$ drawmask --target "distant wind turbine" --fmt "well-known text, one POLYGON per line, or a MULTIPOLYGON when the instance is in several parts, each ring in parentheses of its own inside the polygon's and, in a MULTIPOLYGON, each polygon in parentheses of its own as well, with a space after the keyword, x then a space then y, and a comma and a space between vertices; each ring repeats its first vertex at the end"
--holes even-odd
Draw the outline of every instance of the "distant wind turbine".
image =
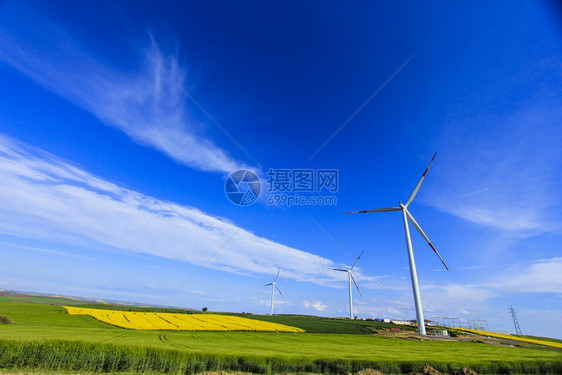
POLYGON ((350 319, 353 319, 352 295, 352 290, 351 283, 352 279, 354 283, 360 295, 361 295, 361 293, 357 283, 353 275, 352 271, 357 264, 364 251, 363 250, 351 268, 347 269, 338 269, 330 268, 333 270, 343 272, 347 272, 348 276, 349 292, 349 309, 350 307, 349 313, 350 319))
POLYGON ((283 296, 281 292, 276 283, 280 272, 280 268, 278 271, 275 279, 274 282, 266 284, 266 285, 263 286, 272 286, 271 306, 269 315, 273 315, 273 311, 274 301, 275 290, 277 289, 277 290, 281 296, 283 296))
POLYGON ((389 207, 363 211, 349 212, 344 213, 370 213, 377 212, 402 211, 403 222, 404 226, 407 248, 410 272, 413 293, 416 311, 419 334, 426 335, 425 325, 420 294, 416 269, 409 230, 408 219, 416 229, 434 251, 448 271, 449 269, 435 248, 407 208, 414 198, 418 191, 436 155, 435 153, 424 173, 407 200, 405 204, 399 203, 399 207, 389 207))

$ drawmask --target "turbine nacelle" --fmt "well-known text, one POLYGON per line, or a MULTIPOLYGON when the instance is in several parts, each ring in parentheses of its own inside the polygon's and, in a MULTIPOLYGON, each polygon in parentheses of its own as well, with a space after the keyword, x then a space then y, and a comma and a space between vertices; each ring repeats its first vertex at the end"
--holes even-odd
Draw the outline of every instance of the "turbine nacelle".
POLYGON ((408 220, 416 229, 428 244, 440 260, 448 272, 450 270, 432 243, 411 214, 407 209, 409 205, 413 200, 417 193, 429 169, 435 158, 436 154, 435 153, 428 166, 412 192, 405 203, 399 202, 399 207, 389 207, 370 210, 357 211, 353 212, 343 212, 348 214, 353 213, 372 213, 381 212, 402 211, 404 212, 408 220))

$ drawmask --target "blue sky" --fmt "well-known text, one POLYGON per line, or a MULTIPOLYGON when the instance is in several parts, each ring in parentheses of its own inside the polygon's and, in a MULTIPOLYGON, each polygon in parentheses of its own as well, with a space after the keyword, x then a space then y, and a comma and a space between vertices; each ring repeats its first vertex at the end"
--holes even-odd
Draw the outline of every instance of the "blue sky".
POLYGON ((104 298, 225 311, 268 313, 270 290, 261 285, 271 282, 280 266, 279 285, 285 296, 276 300, 275 312, 339 316, 347 315, 346 275, 328 269, 347 266, 365 249, 356 277, 364 295, 355 297, 356 314, 361 317, 415 318, 401 214, 343 215, 344 211, 393 206, 407 198, 435 152, 437 156, 410 210, 452 270, 448 273, 415 230, 412 239, 426 318, 487 319, 491 330, 514 332, 507 308, 515 306, 523 333, 562 338, 562 232, 560 187, 562 183, 562 79, 560 7, 553 2, 378 3, 294 2, 61 2, 4 1, 0 3, 0 253, 0 288, 104 298), (265 179, 269 169, 335 169, 340 174, 336 205, 270 206, 266 190, 257 202, 244 208, 230 203, 223 190, 229 173, 246 167, 265 179))

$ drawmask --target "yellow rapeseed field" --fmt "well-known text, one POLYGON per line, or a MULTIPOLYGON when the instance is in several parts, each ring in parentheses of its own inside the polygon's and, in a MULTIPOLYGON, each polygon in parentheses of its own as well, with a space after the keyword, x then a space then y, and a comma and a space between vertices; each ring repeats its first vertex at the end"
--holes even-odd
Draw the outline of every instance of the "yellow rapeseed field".
POLYGON ((548 341, 528 338, 515 336, 507 334, 503 334, 491 332, 475 330, 471 329, 459 328, 454 328, 456 329, 469 332, 475 333, 480 335, 498 338, 502 338, 519 341, 539 344, 553 347, 562 348, 562 344, 555 342, 548 341))
POLYGON ((302 329, 285 325, 234 316, 211 314, 192 314, 170 313, 144 312, 137 312, 83 308, 63 306, 71 315, 89 315, 100 321, 116 326, 128 329, 139 330, 174 330, 197 331, 243 331, 296 332, 305 332, 302 329))

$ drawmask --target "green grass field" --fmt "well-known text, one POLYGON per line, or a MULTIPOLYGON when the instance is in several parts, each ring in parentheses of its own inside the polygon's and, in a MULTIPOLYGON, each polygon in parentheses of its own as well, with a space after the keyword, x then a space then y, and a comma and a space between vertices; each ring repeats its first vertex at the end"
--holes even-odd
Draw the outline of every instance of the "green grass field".
POLYGON ((445 372, 466 366, 482 373, 562 373, 562 350, 544 347, 514 347, 467 342, 445 341, 421 341, 373 335, 373 331, 389 328, 384 323, 315 318, 298 316, 261 316, 247 315, 246 317, 286 324, 305 329, 309 333, 195 332, 125 330, 100 322, 89 316, 68 315, 60 305, 40 304, 36 299, 33 303, 0 301, 0 314, 11 318, 15 324, 0 325, 0 369, 67 370, 86 372, 161 372, 190 373, 212 370, 252 371, 261 373, 282 372, 311 372, 346 373, 364 368, 375 368, 387 373, 408 373, 428 363, 445 372))
POLYGON ((250 315, 245 317, 283 324, 300 328, 309 333, 326 333, 349 334, 372 334, 381 329, 397 328, 404 330, 415 331, 415 328, 411 326, 401 326, 382 322, 341 319, 335 319, 293 315, 278 315, 274 316, 262 315, 250 315))

